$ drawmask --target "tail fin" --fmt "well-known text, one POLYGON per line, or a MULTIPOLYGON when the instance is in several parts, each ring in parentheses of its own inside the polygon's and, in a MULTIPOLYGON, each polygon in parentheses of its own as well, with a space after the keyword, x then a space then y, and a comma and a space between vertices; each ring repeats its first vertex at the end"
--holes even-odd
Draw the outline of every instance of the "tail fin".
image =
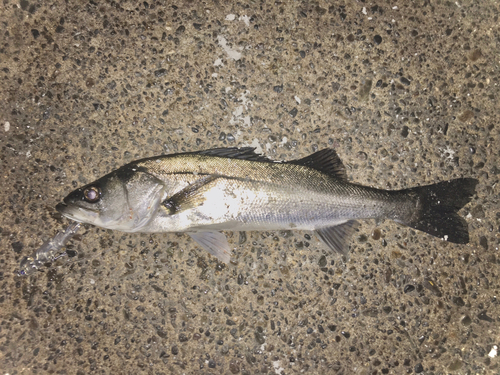
POLYGON ((399 192, 415 198, 417 203, 416 211, 406 218, 398 218, 400 223, 454 243, 465 244, 469 242, 468 226, 466 221, 458 215, 458 211, 470 201, 474 193, 478 180, 470 178, 461 178, 431 185, 406 189, 399 192))

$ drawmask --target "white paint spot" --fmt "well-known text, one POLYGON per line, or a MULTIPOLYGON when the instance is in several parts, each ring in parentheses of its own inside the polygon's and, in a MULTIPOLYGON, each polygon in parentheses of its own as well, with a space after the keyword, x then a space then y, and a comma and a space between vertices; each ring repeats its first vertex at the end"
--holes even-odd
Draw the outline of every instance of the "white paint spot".
POLYGON ((219 59, 216 59, 213 65, 216 66, 224 66, 222 59, 218 58, 219 59))
POLYGON ((497 345, 493 345, 492 349, 491 350, 488 355, 491 358, 493 358, 497 356, 498 354, 498 347, 497 345))
POLYGON ((251 126, 250 115, 243 116, 244 111, 249 109, 248 108, 253 105, 251 101, 246 96, 251 92, 247 90, 240 95, 239 100, 241 104, 237 107, 235 109, 232 113, 232 117, 229 122, 232 126, 238 123, 242 123, 247 127, 251 126))
POLYGON ((298 96, 294 96, 294 98, 298 104, 301 104, 301 100, 298 96))
POLYGON ((95 280, 94 279, 90 279, 90 284, 93 284, 91 285, 95 284, 95 280))
MULTIPOLYGON (((235 60, 239 60, 240 59, 242 55, 238 50, 234 49, 227 45, 227 41, 224 36, 220 35, 218 35, 217 39, 219 44, 231 59, 235 60)), ((244 48, 239 47, 240 51, 244 48)))
POLYGON ((225 20, 232 21, 237 17, 233 14, 228 14, 225 19, 225 20))
POLYGON ((282 146, 282 147, 287 143, 288 139, 285 135, 282 139, 281 143, 280 141, 280 146, 282 146))
POLYGON ((251 144, 243 144, 243 146, 247 146, 254 147, 257 154, 262 154, 263 152, 263 150, 260 144, 258 139, 256 138, 255 137, 251 144))
POLYGON ((444 235, 443 238, 444 241, 448 241, 448 235, 444 235))
POLYGON ((283 370, 284 372, 284 368, 280 366, 282 365, 281 364, 279 360, 272 362, 275 373, 276 374, 280 375, 283 370))
POLYGON ((365 15, 367 15, 367 12, 366 7, 363 7, 362 9, 362 13, 365 15))
POLYGON ((452 150, 448 144, 446 147, 447 148, 440 148, 439 150, 441 154, 441 157, 446 157, 447 160, 448 158, 450 162, 453 161, 455 153, 456 153, 453 149, 452 150))
POLYGON ((4 124, 4 128, 5 132, 8 132, 10 129, 10 122, 6 121, 4 124))
POLYGON ((397 10, 399 8, 397 6, 393 6, 392 8, 393 10, 397 10))
POLYGON ((247 27, 250 26, 250 17, 246 15, 244 15, 239 17, 239 20, 244 22, 247 27))

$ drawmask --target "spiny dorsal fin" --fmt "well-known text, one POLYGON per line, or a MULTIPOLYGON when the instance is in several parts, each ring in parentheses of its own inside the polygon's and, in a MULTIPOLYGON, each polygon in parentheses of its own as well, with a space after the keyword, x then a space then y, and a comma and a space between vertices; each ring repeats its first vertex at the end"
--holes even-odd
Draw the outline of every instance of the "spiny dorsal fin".
POLYGON ((347 180, 345 168, 341 160, 337 154, 333 149, 324 149, 319 151, 301 159, 290 161, 287 163, 305 166, 316 170, 329 175, 343 180, 347 180))
POLYGON ((232 147, 230 148, 217 148, 195 152, 195 154, 202 155, 218 157, 223 157, 235 159, 240 159, 253 161, 268 162, 275 162, 262 155, 256 153, 254 147, 242 147, 240 148, 232 147))

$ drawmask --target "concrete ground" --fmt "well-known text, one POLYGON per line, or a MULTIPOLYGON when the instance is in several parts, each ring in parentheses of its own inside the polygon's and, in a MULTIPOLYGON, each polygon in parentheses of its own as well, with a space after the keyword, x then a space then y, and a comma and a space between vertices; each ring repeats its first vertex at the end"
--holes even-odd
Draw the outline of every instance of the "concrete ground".
POLYGON ((0 6, 0 131, 2 190, 0 197, 0 370, 7 374, 498 374, 500 245, 499 2, 439 1, 312 2, 66 1, 4 0, 0 6), (455 245, 390 222, 364 221, 353 239, 349 260, 330 253, 312 233, 299 231, 227 233, 235 261, 224 267, 184 234, 127 234, 86 226, 68 245, 71 258, 62 258, 29 278, 15 275, 21 259, 70 223, 55 211, 56 204, 74 188, 87 183, 134 159, 168 153, 250 144, 274 160, 292 160, 326 147, 335 148, 347 167, 349 178, 358 183, 392 190, 463 177, 479 178, 476 197, 460 212, 469 222, 470 244, 455 245))

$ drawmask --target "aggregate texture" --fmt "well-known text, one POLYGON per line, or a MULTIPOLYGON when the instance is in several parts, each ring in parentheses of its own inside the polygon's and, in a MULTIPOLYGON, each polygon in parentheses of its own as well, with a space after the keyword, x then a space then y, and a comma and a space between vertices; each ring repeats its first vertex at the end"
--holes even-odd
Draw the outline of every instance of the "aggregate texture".
POLYGON ((67 1, 3 0, 0 6, 0 164, 2 191, 0 198, 0 370, 6 374, 498 374, 500 257, 500 104, 500 4, 494 1, 250 1, 246 2, 176 1, 67 1), (155 155, 228 146, 252 146, 274 160, 292 160, 326 147, 335 148, 346 165, 350 181, 385 189, 397 189, 463 177, 479 178, 477 194, 460 213, 468 220, 471 240, 468 245, 451 244, 391 222, 363 221, 346 260, 330 253, 312 233, 298 231, 227 233, 235 261, 225 267, 182 234, 127 234, 86 226, 68 245, 69 254, 29 277, 16 276, 20 260, 69 223, 54 208, 68 192, 132 160, 155 155))

